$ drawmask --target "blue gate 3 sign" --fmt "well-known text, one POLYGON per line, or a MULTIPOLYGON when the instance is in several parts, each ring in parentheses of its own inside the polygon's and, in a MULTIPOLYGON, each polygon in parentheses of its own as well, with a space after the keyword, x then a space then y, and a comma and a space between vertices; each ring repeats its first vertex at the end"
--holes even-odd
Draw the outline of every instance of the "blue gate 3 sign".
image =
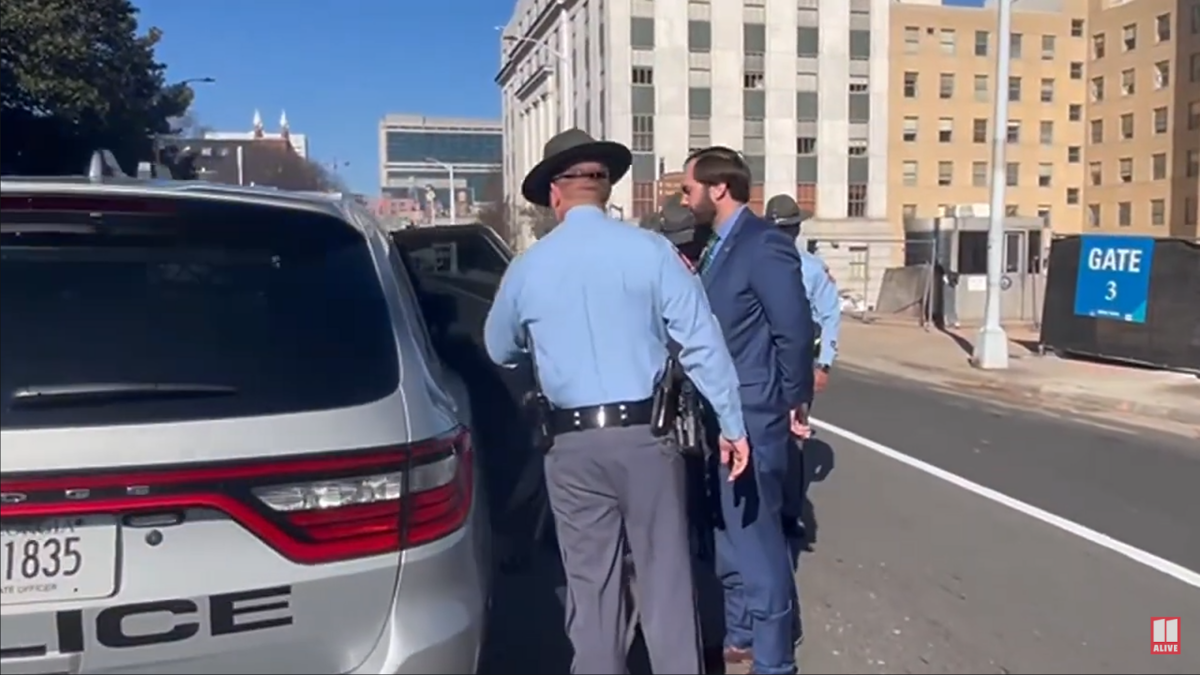
POLYGON ((1143 324, 1146 318, 1154 245, 1154 238, 1096 235, 1081 236, 1080 260, 1075 292, 1074 313, 1079 316, 1106 318, 1143 324))

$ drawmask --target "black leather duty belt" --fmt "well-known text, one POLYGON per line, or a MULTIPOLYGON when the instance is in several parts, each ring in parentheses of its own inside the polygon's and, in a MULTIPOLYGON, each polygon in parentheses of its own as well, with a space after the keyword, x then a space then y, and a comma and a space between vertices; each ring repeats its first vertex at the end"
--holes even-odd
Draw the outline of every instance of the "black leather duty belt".
POLYGON ((555 409, 551 411, 550 418, 551 431, 555 435, 586 430, 609 428, 617 428, 649 424, 652 417, 652 399, 639 401, 616 403, 568 409, 555 409))

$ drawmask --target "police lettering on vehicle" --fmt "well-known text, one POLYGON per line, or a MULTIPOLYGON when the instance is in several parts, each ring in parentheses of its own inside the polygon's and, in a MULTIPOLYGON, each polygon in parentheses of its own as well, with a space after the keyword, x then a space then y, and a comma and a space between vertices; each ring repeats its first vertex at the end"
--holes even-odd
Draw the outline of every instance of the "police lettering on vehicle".
MULTIPOLYGON (((97 644, 108 649, 125 649, 186 641, 199 636, 218 637, 291 626, 295 618, 285 611, 290 609, 291 586, 286 585, 220 594, 208 597, 207 621, 201 621, 201 606, 190 598, 181 598, 108 606, 95 615, 93 633, 97 644), (147 631, 145 623, 128 620, 140 616, 153 616, 158 619, 156 627, 147 631)), ((83 653, 87 647, 84 610, 74 609, 55 613, 55 630, 57 634, 57 654, 83 653)), ((52 651, 49 646, 31 645, 13 646, 5 645, 2 651, 6 653, 52 651)))

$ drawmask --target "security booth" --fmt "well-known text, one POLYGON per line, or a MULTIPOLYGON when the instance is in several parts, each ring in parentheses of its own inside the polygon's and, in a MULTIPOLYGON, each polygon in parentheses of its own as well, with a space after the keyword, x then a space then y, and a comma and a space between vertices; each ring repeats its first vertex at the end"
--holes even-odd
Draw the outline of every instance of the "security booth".
MULTIPOLYGON (((990 218, 979 216, 954 216, 934 218, 910 218, 905 221, 906 265, 933 265, 929 292, 930 317, 936 324, 952 326, 978 324, 983 321, 987 294, 988 238, 990 218)), ((1040 319, 1045 287, 1045 258, 1050 236, 1045 221, 1038 217, 1006 216, 1004 220, 1004 240, 1001 276, 1001 321, 1018 323, 1037 323, 1040 319)))

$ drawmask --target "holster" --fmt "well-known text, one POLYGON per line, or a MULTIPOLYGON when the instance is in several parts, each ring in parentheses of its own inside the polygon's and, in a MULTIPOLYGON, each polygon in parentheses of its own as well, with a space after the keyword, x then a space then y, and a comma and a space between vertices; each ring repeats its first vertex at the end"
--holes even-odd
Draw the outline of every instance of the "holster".
POLYGON ((674 356, 669 356, 664 369, 654 388, 652 400, 650 431, 652 435, 659 438, 664 437, 676 431, 679 417, 680 394, 683 381, 682 370, 674 356))
POLYGON ((524 398, 521 403, 522 410, 531 433, 531 445, 537 452, 547 453, 553 448, 554 436, 551 424, 551 417, 552 405, 542 390, 532 335, 526 326, 525 331, 525 345, 531 361, 533 378, 533 388, 524 398))

